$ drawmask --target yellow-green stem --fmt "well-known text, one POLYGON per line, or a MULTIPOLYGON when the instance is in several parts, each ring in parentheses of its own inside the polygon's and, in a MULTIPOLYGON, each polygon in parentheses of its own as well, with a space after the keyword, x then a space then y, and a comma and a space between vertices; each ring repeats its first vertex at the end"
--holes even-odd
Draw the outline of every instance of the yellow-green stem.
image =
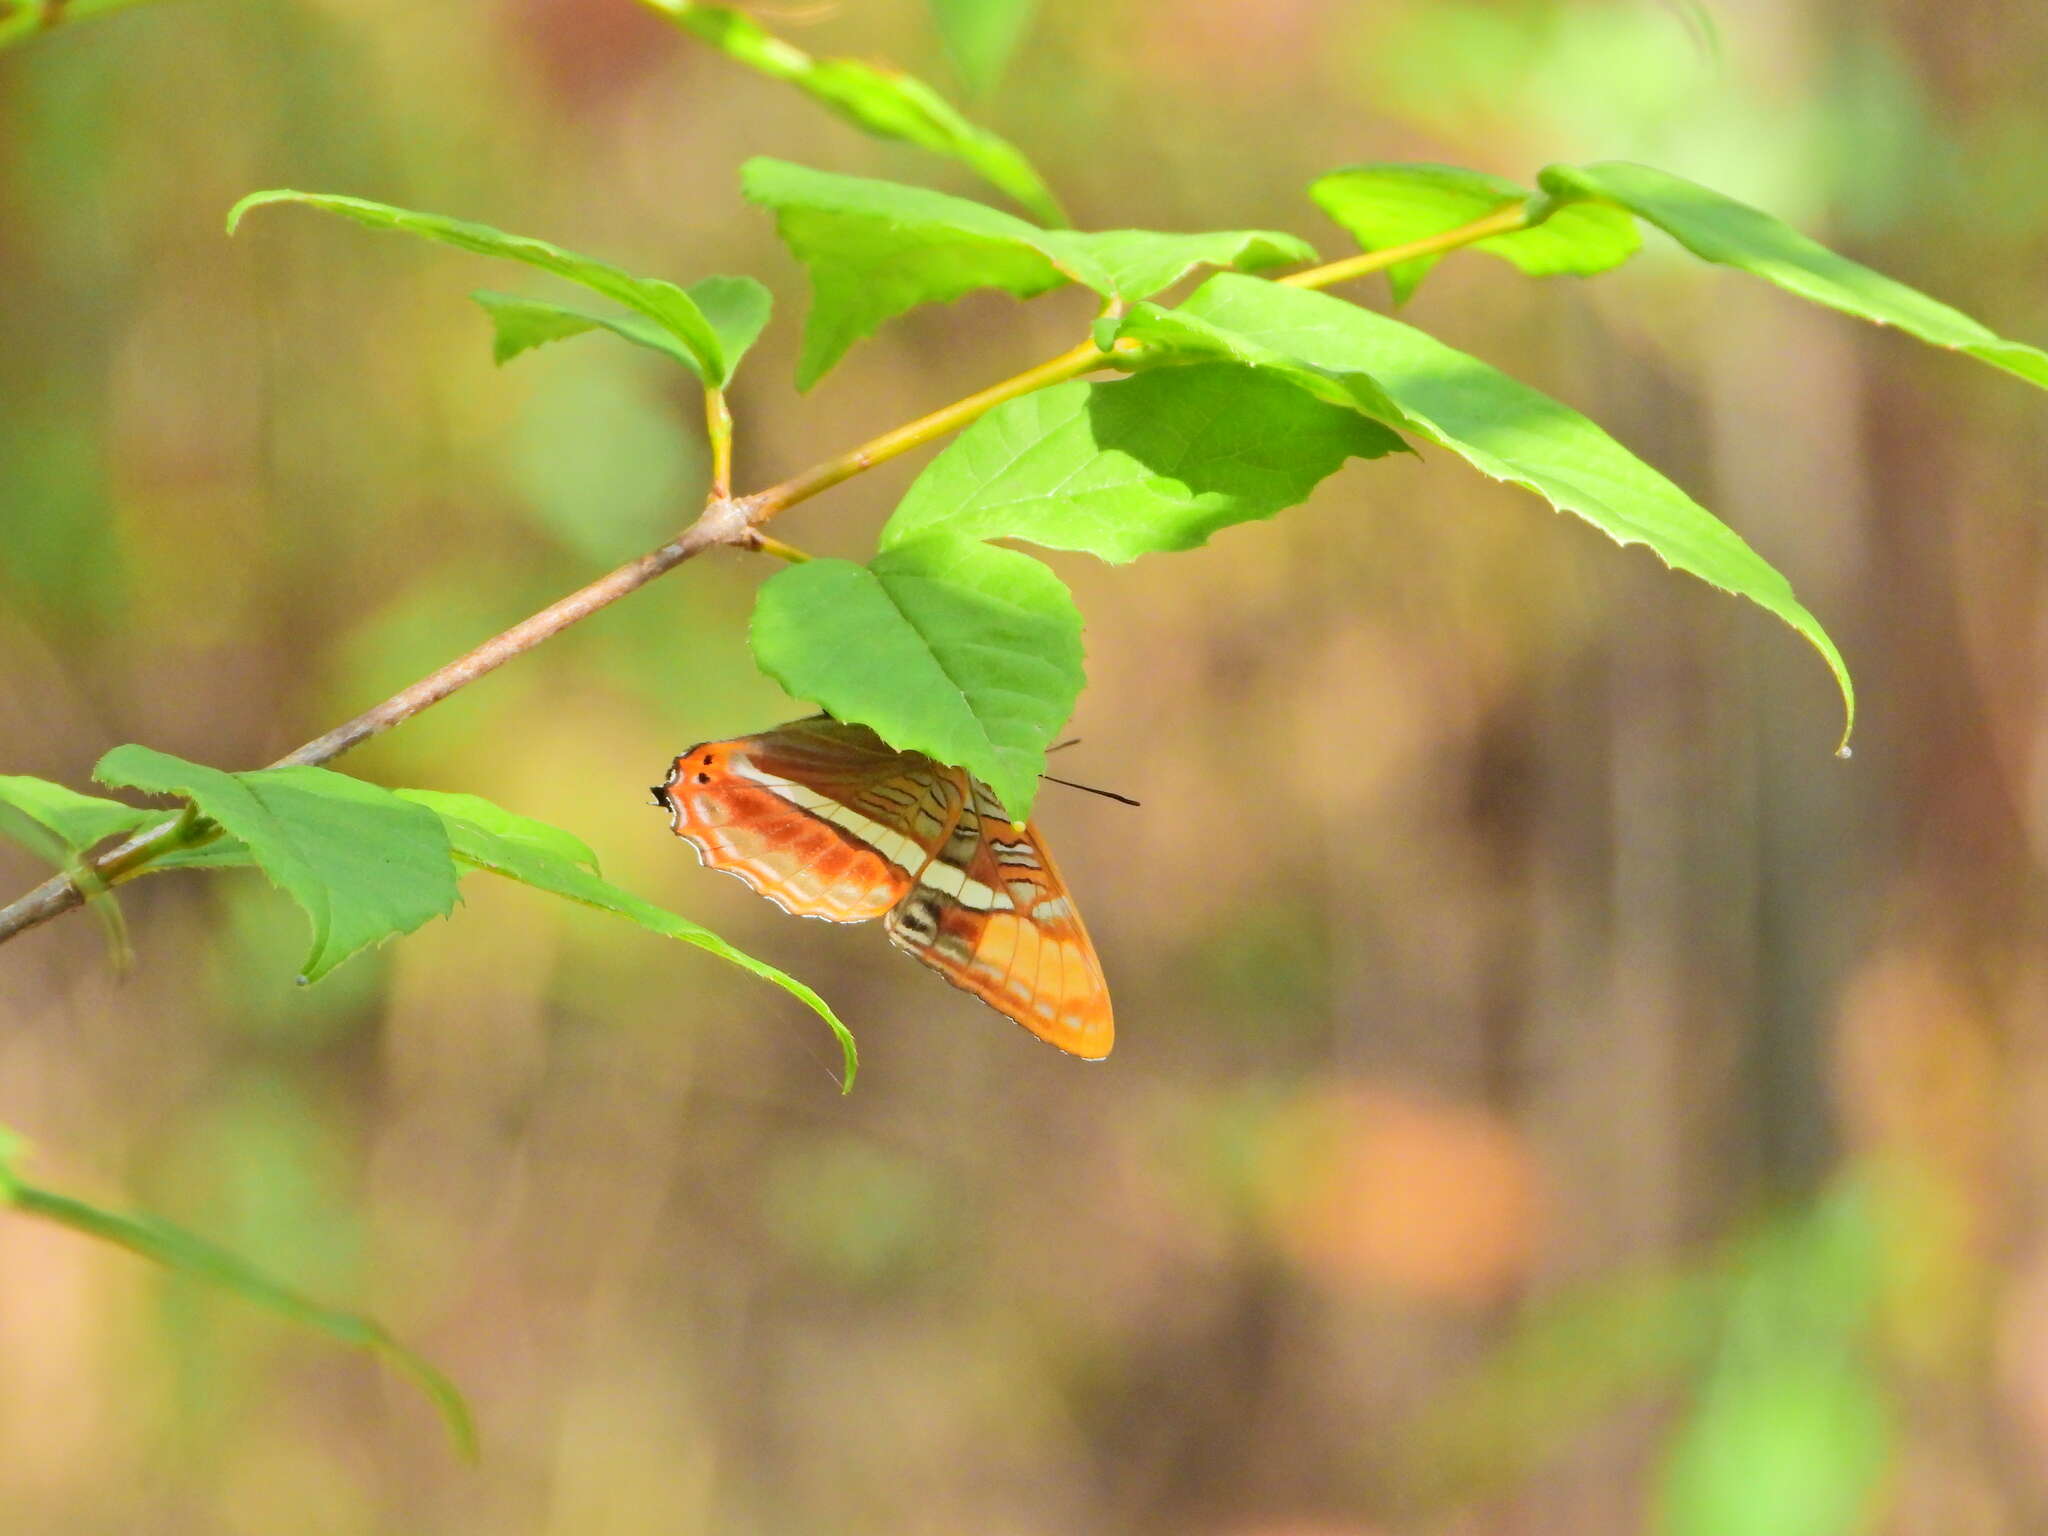
POLYGON ((731 481, 733 421, 723 391, 708 384, 704 390, 708 439, 711 456, 711 499, 722 501, 731 498, 731 481))

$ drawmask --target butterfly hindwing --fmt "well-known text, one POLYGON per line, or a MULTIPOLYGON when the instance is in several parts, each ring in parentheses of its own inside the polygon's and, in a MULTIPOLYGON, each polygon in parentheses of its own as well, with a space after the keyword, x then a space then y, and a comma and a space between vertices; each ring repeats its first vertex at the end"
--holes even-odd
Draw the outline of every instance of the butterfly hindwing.
POLYGON ((1030 828, 1013 825, 988 787, 952 769, 963 796, 961 814, 946 842, 884 922, 891 940, 952 981, 1064 1051, 1089 1059, 1102 1059, 1113 1046, 1113 1019, 1106 985, 1094 948, 1048 852, 1030 828))

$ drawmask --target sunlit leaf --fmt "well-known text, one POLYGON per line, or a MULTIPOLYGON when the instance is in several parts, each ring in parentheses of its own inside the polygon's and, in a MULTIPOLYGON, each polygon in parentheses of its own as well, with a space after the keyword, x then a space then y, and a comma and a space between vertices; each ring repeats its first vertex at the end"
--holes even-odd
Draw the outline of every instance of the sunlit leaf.
POLYGON ((438 815, 459 861, 627 919, 652 932, 699 947, 778 986, 805 1004, 826 1023, 840 1043, 843 1059, 842 1089, 850 1092, 857 1070, 857 1052, 851 1031, 813 989, 776 968, 744 952, 703 927, 642 900, 598 876, 595 857, 583 842, 558 827, 506 811, 480 796, 403 789, 396 794, 438 815))
POLYGON ((439 1370, 397 1340, 381 1325, 365 1316, 324 1306, 285 1286, 238 1256, 175 1225, 150 1217, 118 1213, 24 1182, 14 1168, 21 1149, 20 1139, 0 1129, 0 1204, 116 1245, 178 1273, 226 1290, 297 1323, 317 1330, 345 1344, 370 1351, 413 1380, 431 1399, 461 1451, 473 1460, 476 1454, 476 1435, 469 1409, 459 1390, 439 1370))
POLYGON ((1700 258, 1755 274, 1796 295, 1856 317, 1896 327, 1931 344, 1963 352, 2048 388, 2048 352, 2000 337, 1973 318, 1910 287, 1836 253, 1766 213, 1678 176, 1634 163, 1608 162, 1580 167, 1553 165, 1538 178, 1545 192, 1555 199, 1607 198, 1661 228, 1700 258))
MULTIPOLYGON (((1503 208, 1527 201, 1535 194, 1509 180, 1461 167, 1420 163, 1381 163, 1355 166, 1323 176, 1309 187, 1311 197, 1367 251, 1390 248, 1453 230, 1503 208)), ((1641 235, 1629 213, 1606 201, 1580 201, 1558 208, 1536 226, 1479 239, 1467 248, 1499 255, 1529 275, 1595 274, 1622 263, 1640 247, 1641 235)), ((1387 269, 1397 303, 1405 302, 1441 255, 1426 255, 1399 262, 1387 269)))
MULTIPOLYGON (((623 304, 650 320, 676 342, 702 378, 719 386, 728 381, 738 356, 729 348, 728 333, 735 323, 728 316, 726 332, 700 306, 694 289, 686 291, 664 280, 635 277, 614 266, 534 238, 510 234, 488 226, 347 196, 276 189, 250 193, 231 209, 226 226, 232 234, 247 210, 273 203, 299 203, 331 212, 371 227, 407 233, 473 253, 518 261, 562 277, 623 304)), ((729 287, 716 290, 720 299, 729 300, 738 290, 729 287)), ((751 284, 751 279, 712 279, 723 284, 751 284)))
MULTIPOLYGON (((535 347, 602 328, 634 344, 659 352, 704 378, 701 361, 663 327, 641 314, 600 315, 571 306, 479 289, 470 296, 489 313, 494 327, 494 358, 500 365, 535 347)), ((724 372, 705 381, 723 388, 769 318, 771 300, 768 290, 750 277, 708 277, 685 291, 719 336, 724 372)))
POLYGON ((1255 273, 1277 265, 1314 261, 1315 249, 1295 236, 1275 231, 1248 230, 1195 233, 1170 233, 1125 229, 1092 233, 1066 230, 1039 232, 1035 243, 1064 270, 1105 297, 1129 301, 1151 297, 1203 265, 1255 273))
POLYGON ((184 796, 246 846, 253 861, 305 911, 314 933, 302 980, 315 981, 352 954, 453 910, 457 887, 448 841, 438 817, 371 784, 320 768, 300 767, 229 773, 131 744, 107 752, 94 771, 96 779, 157 794, 184 796))
POLYGON ((79 793, 63 785, 29 776, 0 775, 0 834, 9 835, 51 863, 63 866, 110 836, 129 833, 163 819, 164 812, 79 793))
POLYGON ((916 187, 828 173, 772 159, 755 158, 742 169, 745 196, 776 211, 778 233, 809 272, 813 293, 798 370, 798 388, 810 388, 855 342, 895 316, 921 304, 951 301, 977 289, 994 287, 1024 298, 1051 289, 1068 279, 1034 243, 1041 232, 1024 221, 986 205, 916 187))
POLYGON ((1668 1450, 1658 1483, 1656 1531, 1662 1536, 1858 1536, 1873 1529, 1881 1511, 1876 1498, 1892 1454, 1894 1427, 1880 1387, 1868 1368, 1846 1352, 1817 1352, 1794 1344, 1770 1357, 1729 1360, 1714 1372, 1668 1450))
POLYGON ((689 3, 685 0, 648 0, 649 4, 744 65, 797 87, 857 126, 877 136, 901 140, 959 160, 1049 225, 1064 225, 1066 217, 1049 187, 1020 151, 999 136, 967 120, 926 83, 912 76, 850 59, 817 59, 767 30, 746 13, 728 6, 689 3))
POLYGON ((1376 457, 1403 446, 1398 436, 1356 412, 1311 398, 1285 380, 1235 365, 1194 366, 1152 370, 1124 381, 1062 384, 1006 402, 962 433, 915 481, 881 534, 885 549, 936 533, 979 539, 1016 538, 1121 562, 1149 552, 1195 548, 1218 529, 1274 514, 1301 501, 1348 457, 1376 457))
POLYGON ((1045 749, 1068 716, 1083 684, 1080 614, 1064 584, 1043 563, 1020 553, 966 540, 938 537, 891 546, 865 566, 842 560, 818 560, 786 568, 761 586, 752 624, 753 649, 761 668, 795 697, 817 703, 838 718, 868 725, 898 749, 920 751, 985 779, 1014 818, 1027 818, 1045 763, 1045 749))
POLYGON ((1273 371, 1325 399, 1346 403, 1398 429, 1413 431, 1448 448, 1491 477, 1524 487, 1588 521, 1622 544, 1644 543, 1668 564, 1757 603, 1792 626, 1821 652, 1841 688, 1845 711, 1844 742, 1854 721, 1854 687, 1838 650, 1814 617, 1797 601, 1788 582, 1729 528, 1587 418, 1525 384, 1403 323, 1320 293, 1223 273, 1211 279, 1177 310, 1141 305, 1122 322, 1120 335, 1193 358, 1226 358, 1273 371))
POLYGON ((810 275, 814 300, 807 322, 797 384, 806 389, 834 365, 850 346, 896 316, 924 304, 950 301, 986 287, 1028 298, 1074 280, 1110 299, 1134 300, 1165 287, 1201 265, 1224 265, 1255 269, 1314 258, 1314 250, 1290 235, 1268 231, 1233 231, 1187 234, 1124 230, 1089 233, 1044 229, 981 203, 899 183, 835 174, 769 158, 755 158, 742 169, 745 196, 775 211, 779 234, 810 275))

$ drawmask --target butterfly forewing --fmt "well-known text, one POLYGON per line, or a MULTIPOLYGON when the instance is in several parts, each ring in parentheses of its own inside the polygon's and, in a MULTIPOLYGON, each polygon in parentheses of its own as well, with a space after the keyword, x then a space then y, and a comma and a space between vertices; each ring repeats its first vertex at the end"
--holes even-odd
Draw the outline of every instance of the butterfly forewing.
POLYGON ((1050 857, 1031 829, 1014 827, 988 787, 921 754, 895 752, 869 730, 819 716, 756 735, 697 746, 677 759, 656 798, 670 809, 675 832, 691 843, 707 866, 732 873, 791 913, 853 923, 882 915, 892 942, 1059 1048, 1091 1059, 1107 1055, 1114 1035, 1107 990, 1092 945, 1050 857))

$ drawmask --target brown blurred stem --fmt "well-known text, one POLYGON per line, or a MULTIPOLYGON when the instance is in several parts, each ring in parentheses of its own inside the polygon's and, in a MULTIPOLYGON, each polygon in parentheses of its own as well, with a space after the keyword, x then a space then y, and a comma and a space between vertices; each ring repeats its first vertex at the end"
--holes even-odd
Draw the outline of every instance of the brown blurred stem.
MULTIPOLYGON (((675 538, 543 609, 366 711, 279 759, 269 766, 321 765, 418 713, 709 548, 724 546, 752 549, 786 560, 804 560, 803 552, 758 532, 761 523, 858 473, 965 427, 1000 403, 1091 372, 1117 368, 1138 350, 1126 342, 1107 352, 1090 342, 888 432, 767 489, 737 499, 714 492, 701 515, 675 538)), ((1526 211, 1518 204, 1442 234, 1311 268, 1279 280, 1292 286, 1320 289, 1417 257, 1442 252, 1522 226, 1526 211)), ((88 861, 85 882, 96 887, 115 885, 146 871, 152 860, 188 841, 194 828, 190 817, 172 817, 88 861)), ((69 875, 59 874, 0 911, 0 942, 83 904, 85 897, 69 875)), ((707 422, 712 432, 714 480, 730 478, 730 422, 721 393, 707 390, 707 422)), ((136 0, 101 0, 99 9, 136 0)))

